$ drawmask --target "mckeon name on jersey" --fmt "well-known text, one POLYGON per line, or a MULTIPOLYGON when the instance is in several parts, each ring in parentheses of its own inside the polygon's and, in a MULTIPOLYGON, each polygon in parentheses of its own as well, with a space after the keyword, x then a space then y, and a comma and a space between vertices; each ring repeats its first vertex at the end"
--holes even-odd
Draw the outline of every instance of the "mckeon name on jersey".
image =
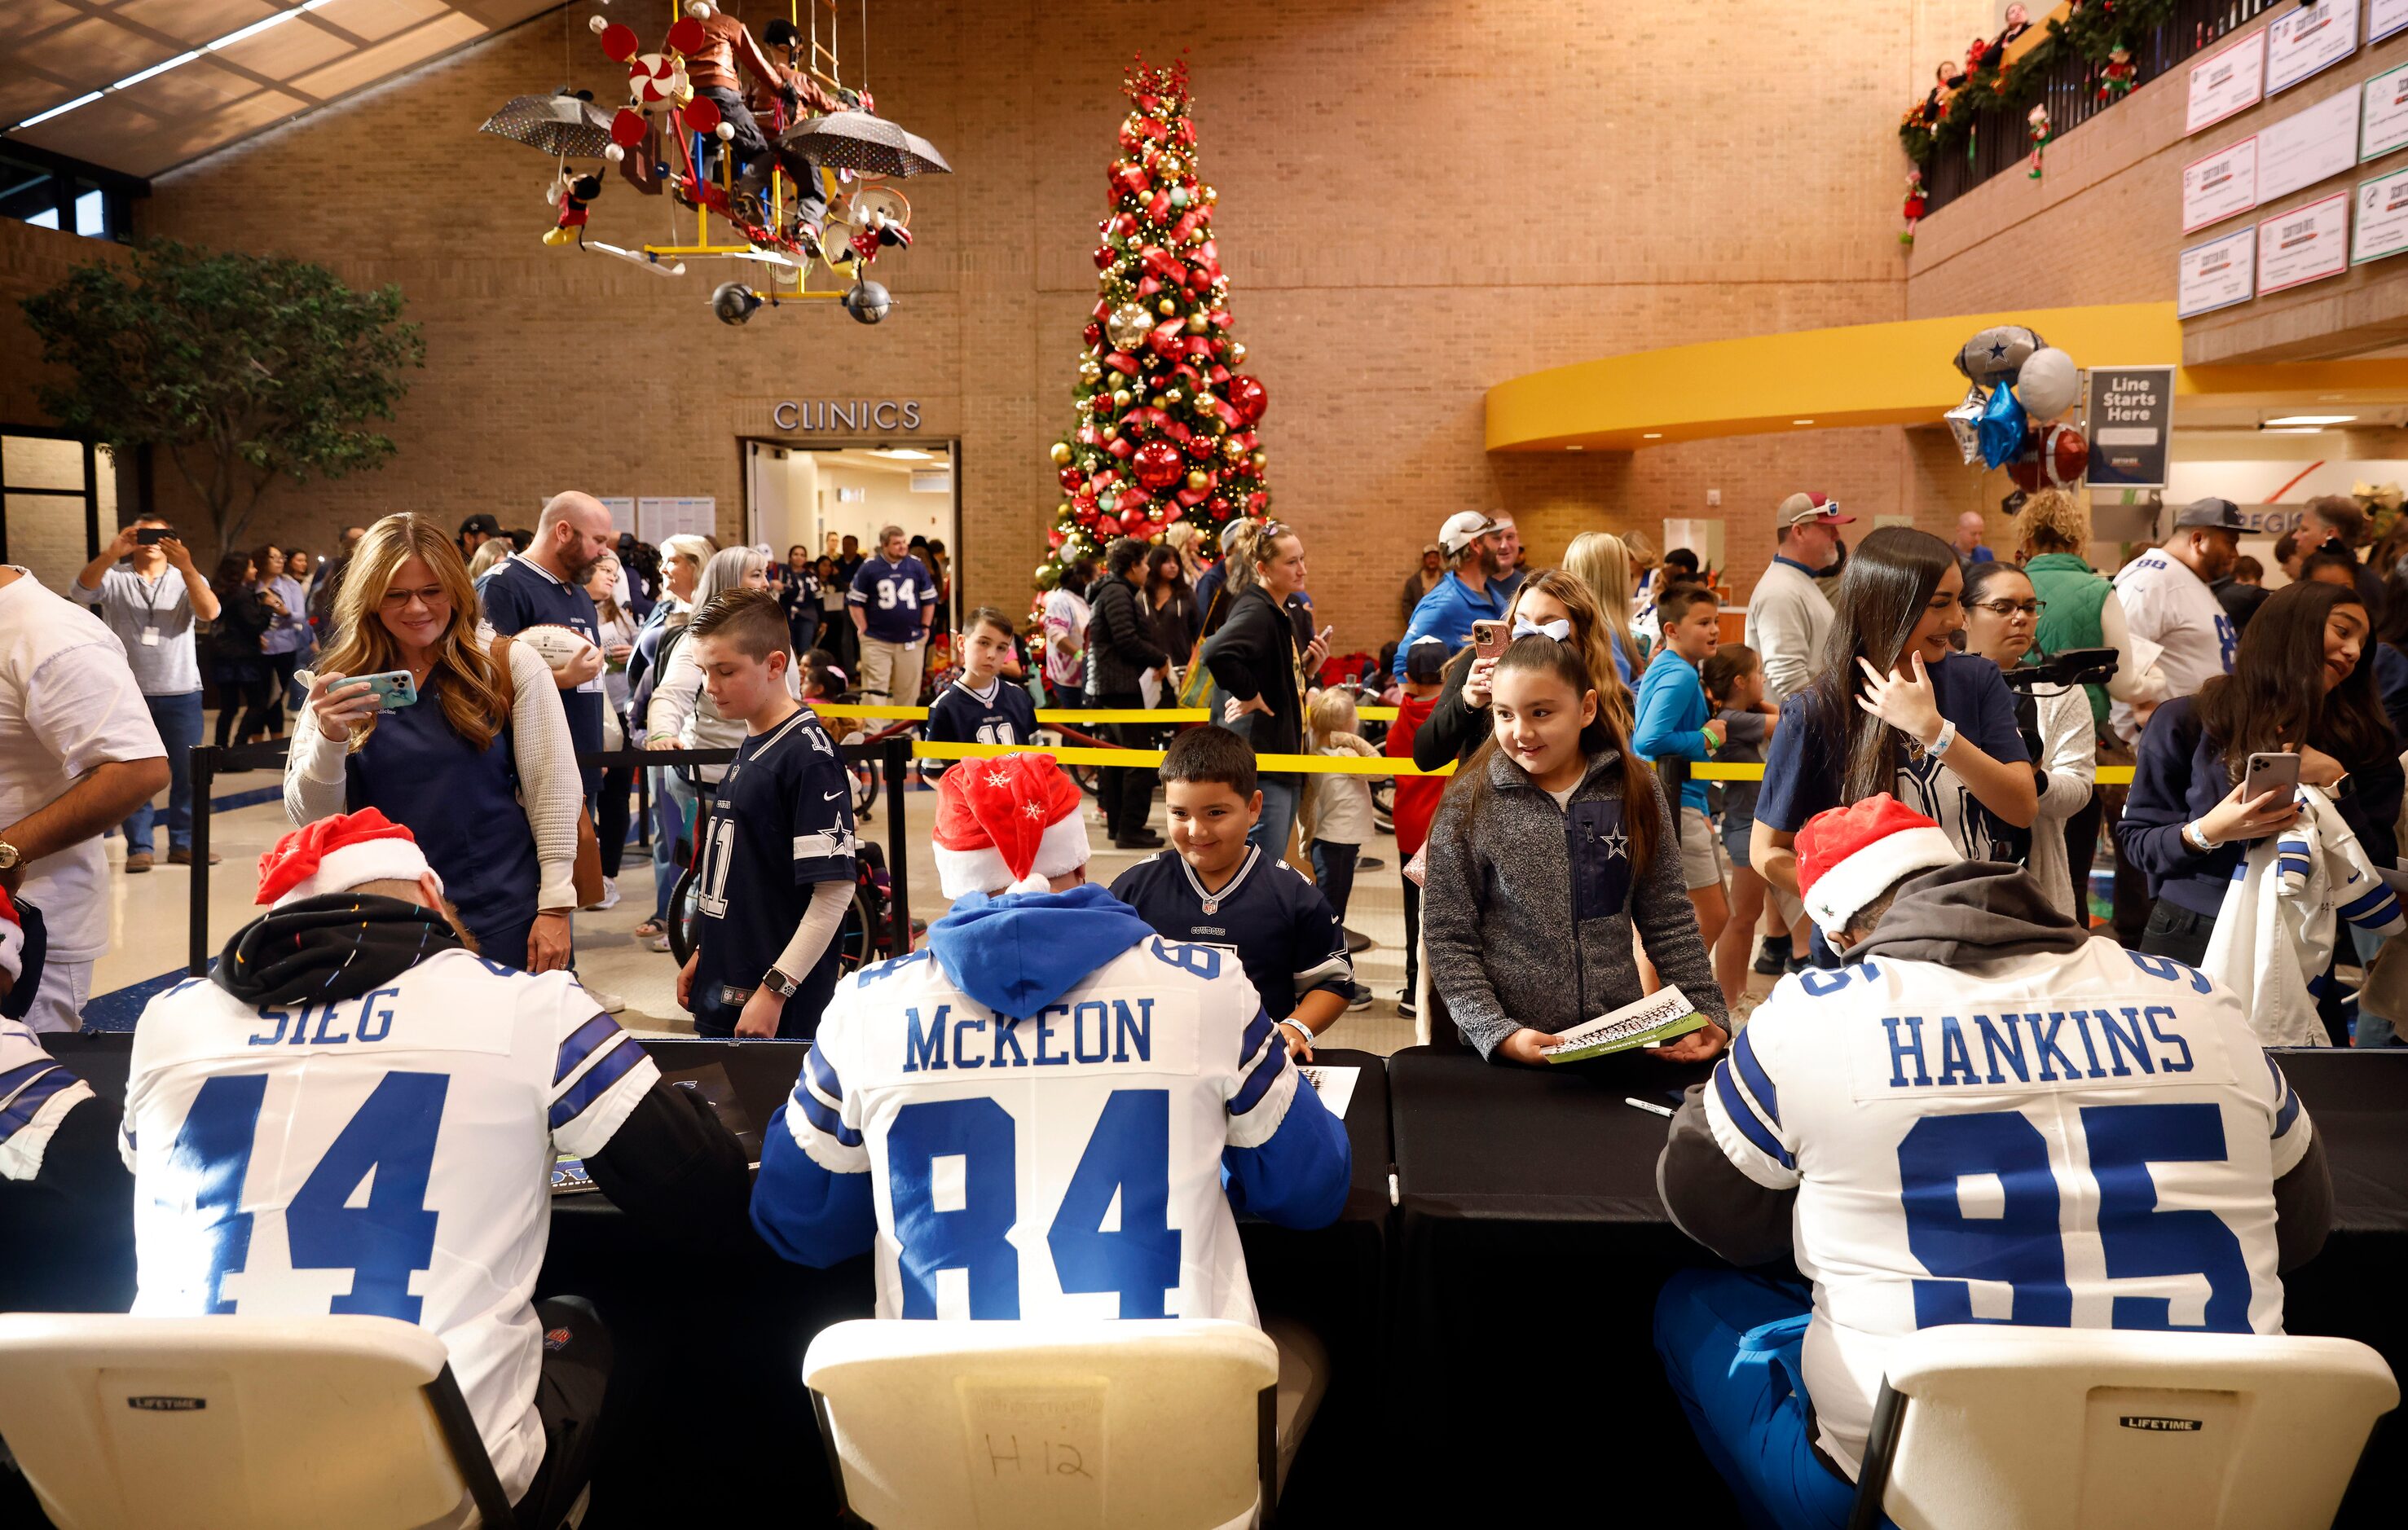
POLYGON ((549 1174, 554 1156, 598 1153, 658 1079, 658 1068, 566 972, 532 977, 452 949, 418 963, 378 989, 349 999, 254 1008, 208 979, 189 979, 151 1001, 136 1030, 121 1147, 134 1174, 139 1292, 133 1311, 142 1315, 371 1313, 417 1323, 440 1336, 505 1492, 514 1501, 527 1490, 545 1446, 534 1401, 542 1341, 530 1299, 549 1231, 549 1174))
POLYGON ((1795 1194, 1791 1235, 1798 1265, 1815 1284, 1802 1366, 1824 1451, 1856 1473, 1891 1342, 1924 1326, 1967 1323, 2278 1334, 2283 1321, 2272 1181, 2300 1165, 2310 1145, 2310 1120, 2229 993, 2187 966, 2083 939, 2077 949, 1953 965, 1875 956, 1851 967, 1787 978, 1736 1038, 1702 1095, 1713 1145, 1755 1186, 1795 1194))
POLYGON ((966 898, 930 932, 931 948, 866 969, 841 982, 786 1109, 771 1129, 753 1201, 755 1226, 788 1257, 822 1265, 874 1247, 879 1317, 956 1319, 1204 1317, 1255 1321, 1231 1205, 1288 1226, 1324 1226, 1342 1208, 1351 1166, 1345 1133, 1298 1075, 1243 970, 1223 951, 1167 942, 1100 888, 1082 886, 1065 894, 966 898))

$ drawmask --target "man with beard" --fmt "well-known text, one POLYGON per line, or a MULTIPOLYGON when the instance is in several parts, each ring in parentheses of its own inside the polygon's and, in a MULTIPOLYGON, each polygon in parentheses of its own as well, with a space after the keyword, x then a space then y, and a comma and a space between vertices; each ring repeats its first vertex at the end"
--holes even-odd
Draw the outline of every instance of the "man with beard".
POLYGON ((574 1297, 530 1301, 549 1233, 549 1186, 556 1157, 576 1158, 615 1205, 662 1237, 692 1246, 740 1236, 749 1191, 745 1152, 696 1095, 664 1081, 654 1063, 565 970, 533 977, 480 959, 445 909, 442 886, 410 835, 372 810, 322 820, 285 836, 262 861, 258 901, 272 908, 232 937, 209 979, 189 979, 150 1001, 136 1032, 120 1146, 134 1173, 138 1316, 373 1314, 418 1324, 440 1337, 499 1481, 524 1523, 559 1524, 591 1476, 601 1434, 613 1346, 591 1306, 574 1297))
POLYGON ((1401 682, 1405 654, 1424 634, 1438 637, 1451 653, 1469 644, 1474 621, 1503 619, 1509 601, 1498 586, 1507 571, 1502 525, 1484 512, 1468 510, 1455 513, 1443 523, 1439 538, 1452 569, 1414 608, 1392 665, 1392 676, 1401 682))
MULTIPOLYGON (((595 565, 615 546, 616 532, 609 509, 590 494, 571 491, 553 496, 543 508, 531 547, 495 565, 477 585, 485 622, 498 635, 514 635, 532 625, 555 624, 570 628, 597 645, 554 671, 576 751, 582 754, 601 751, 606 694, 596 607, 584 587, 595 565)), ((580 772, 589 808, 600 786, 599 770, 580 772)))

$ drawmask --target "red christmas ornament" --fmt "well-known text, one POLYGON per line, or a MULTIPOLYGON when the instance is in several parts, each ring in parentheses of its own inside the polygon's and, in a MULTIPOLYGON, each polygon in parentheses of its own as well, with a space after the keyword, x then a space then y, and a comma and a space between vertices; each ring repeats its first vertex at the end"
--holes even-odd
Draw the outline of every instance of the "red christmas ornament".
POLYGON ((1086 481, 1084 472, 1077 465, 1073 464, 1065 466, 1060 470, 1059 479, 1065 490, 1076 493, 1086 481))
POLYGON ((1082 329, 1082 336, 1086 345, 1091 348, 1097 346, 1103 338, 1103 333, 1100 323, 1091 322, 1082 329))
POLYGON ((1107 245, 1099 245, 1094 251, 1095 264, 1099 270, 1109 269, 1117 258, 1117 252, 1107 245))
POLYGON ((1048 536, 1049 547, 1057 550, 1063 546, 1066 540, 1066 535, 1059 528, 1049 531, 1048 536))
POLYGON ((1268 407, 1268 392, 1257 379, 1246 375, 1232 375, 1225 385, 1224 397, 1237 414, 1236 423, 1250 427, 1261 420, 1268 407))
POLYGON ((1137 449, 1131 463, 1133 473, 1139 482, 1149 491, 1159 492, 1179 479, 1184 473, 1184 464, 1176 446, 1166 440, 1154 439, 1137 449))
POLYGON ((1142 508, 1134 508, 1124 512, 1120 519, 1121 527, 1126 535, 1135 536, 1142 534, 1149 519, 1142 508))

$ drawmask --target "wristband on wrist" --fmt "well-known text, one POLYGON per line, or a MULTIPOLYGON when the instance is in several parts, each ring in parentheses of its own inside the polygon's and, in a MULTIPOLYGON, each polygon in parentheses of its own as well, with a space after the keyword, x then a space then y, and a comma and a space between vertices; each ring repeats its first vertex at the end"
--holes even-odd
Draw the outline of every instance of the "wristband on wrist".
POLYGON ((1710 730, 1701 728, 1699 732, 1703 750, 1709 755, 1715 753, 1720 747, 1710 730))
POLYGON ((2202 853, 2212 852, 2214 848, 2214 843, 2208 839, 2200 822, 2194 821, 2185 823, 2181 832, 2182 838, 2193 849, 2202 853))
POLYGON ((1943 720, 1942 728, 1934 740, 1927 749, 1927 753, 1933 758, 1942 757, 1956 739, 1958 733, 1956 725, 1953 721, 1943 720))

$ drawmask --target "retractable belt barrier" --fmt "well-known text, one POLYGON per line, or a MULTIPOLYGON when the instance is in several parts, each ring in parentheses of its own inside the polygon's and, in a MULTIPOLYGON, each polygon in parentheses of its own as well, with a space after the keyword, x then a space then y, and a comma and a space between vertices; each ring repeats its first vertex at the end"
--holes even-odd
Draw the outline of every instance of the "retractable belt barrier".
MULTIPOLYGON (((188 935, 188 974, 194 978, 206 976, 212 954, 208 931, 211 803, 210 786, 216 775, 229 770, 284 769, 288 744, 281 742, 226 748, 194 746, 191 751, 194 800, 192 834, 192 884, 188 935)), ((893 736, 872 743, 839 746, 838 754, 850 765, 883 764, 886 791, 888 855, 894 948, 901 952, 912 949, 909 896, 909 858, 903 792, 910 755, 905 738, 893 736)), ((738 752, 735 749, 631 749, 580 752, 576 756, 580 770, 637 766, 719 765, 733 762, 738 752)))

